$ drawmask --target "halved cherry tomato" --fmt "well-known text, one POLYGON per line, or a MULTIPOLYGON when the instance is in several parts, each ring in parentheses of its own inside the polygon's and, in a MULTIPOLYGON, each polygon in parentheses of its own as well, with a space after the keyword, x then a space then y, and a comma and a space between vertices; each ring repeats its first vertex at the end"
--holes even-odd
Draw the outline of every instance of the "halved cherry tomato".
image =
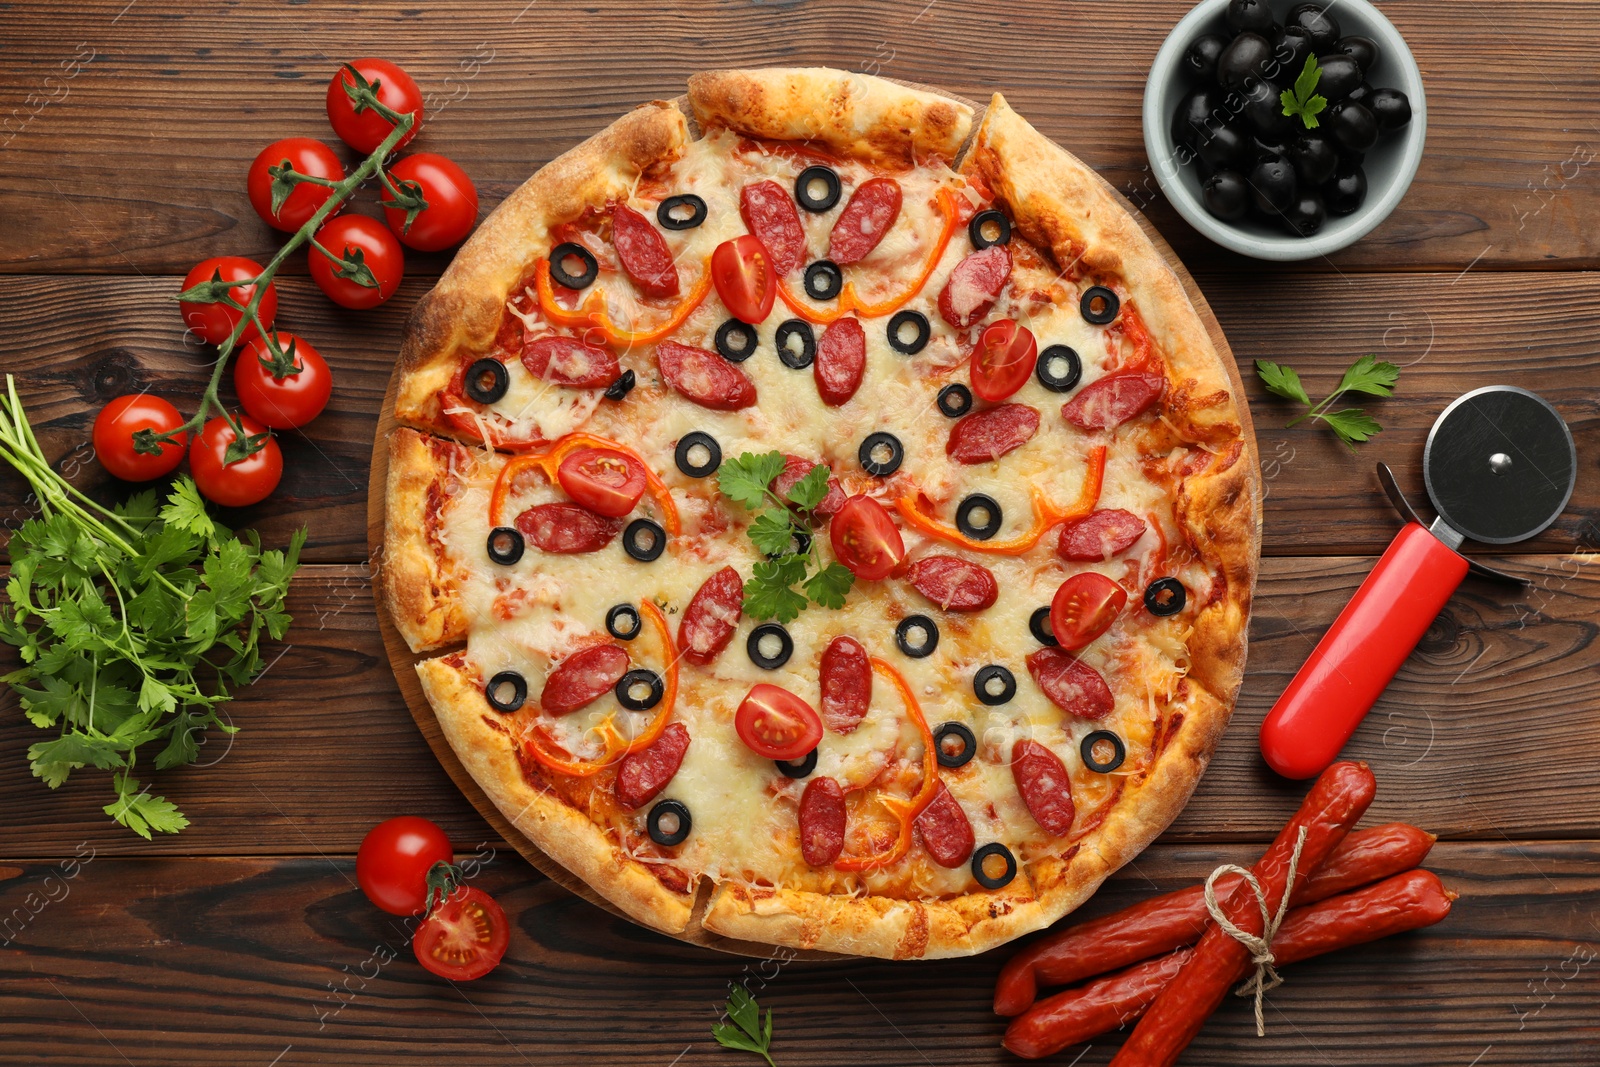
POLYGON ((428 893, 426 874, 437 863, 450 864, 453 860, 453 850, 445 832, 430 820, 416 816, 398 816, 380 823, 367 833, 359 847, 356 863, 357 883, 370 901, 384 911, 399 915, 414 915, 425 909, 428 893))
POLYGON ((182 462, 188 439, 182 437, 163 443, 159 455, 138 453, 134 448, 133 435, 141 429, 149 429, 158 435, 168 433, 183 425, 185 420, 174 406, 162 398, 148 394, 132 394, 119 397, 105 405, 95 419, 92 434, 94 453, 104 468, 115 477, 129 481, 146 481, 168 474, 182 462))
POLYGON ((998 402, 1011 396, 1019 390, 1033 373, 1037 358, 1037 344, 1032 332, 1010 319, 1002 319, 990 323, 982 330, 972 354, 970 375, 973 393, 985 401, 998 402))
MULTIPOLYGON (((242 317, 242 312, 221 303, 179 302, 183 322, 206 342, 215 345, 222 344, 242 317)), ((265 269, 259 264, 245 257, 225 256, 205 260, 195 266, 185 278, 180 291, 185 291, 219 276, 223 282, 240 281, 258 276, 265 269)), ((277 308, 275 283, 269 283, 257 309, 258 317, 266 329, 272 326, 277 308)), ((230 287, 228 296, 240 305, 247 305, 255 292, 254 284, 230 287)), ((241 334, 241 338, 258 336, 254 326, 249 324, 241 334)))
POLYGON ((369 269, 377 288, 361 285, 353 277, 339 277, 338 271, 346 270, 316 248, 310 250, 308 264, 311 277, 331 300, 345 308, 364 309, 374 307, 391 297, 402 280, 404 269, 404 253, 397 239, 385 225, 370 217, 359 215, 349 215, 332 219, 319 228, 313 240, 328 252, 352 263, 358 258, 369 269))
POLYGON ((399 160, 388 171, 390 178, 398 185, 401 181, 413 182, 420 186, 427 205, 412 221, 409 227, 405 227, 406 211, 386 207, 385 216, 388 226, 407 247, 423 251, 438 251, 459 243, 473 230, 478 210, 478 196, 474 185, 461 167, 446 157, 431 153, 417 153, 399 160))
MULTIPOLYGON (((394 124, 370 107, 358 114, 344 86, 355 83, 342 65, 330 82, 325 101, 329 121, 340 138, 360 152, 371 154, 394 129, 394 124)), ((403 69, 389 61, 377 58, 363 58, 350 63, 368 83, 374 85, 378 101, 395 112, 414 114, 413 126, 394 148, 404 147, 420 130, 423 119, 423 97, 416 83, 403 69)))
POLYGON ((273 429, 289 429, 301 426, 315 419, 325 407, 331 395, 331 372, 320 354, 303 338, 284 332, 276 335, 283 358, 279 361, 262 338, 252 338, 238 357, 234 372, 234 383, 241 405, 256 420, 273 429))
MULTIPOLYGON (((311 182, 297 182, 276 213, 272 210, 273 178, 269 169, 287 163, 299 174, 337 181, 346 177, 339 158, 328 145, 306 137, 290 137, 273 143, 262 150, 250 166, 247 177, 248 197, 257 214, 272 227, 287 232, 296 232, 332 195, 331 187, 311 182)), ((342 209, 341 205, 333 210, 335 214, 342 209)))
MULTIPOLYGON (((231 507, 245 506, 259 502, 274 490, 281 479, 283 467, 282 455, 275 438, 268 436, 257 451, 245 458, 231 463, 225 463, 227 448, 236 438, 235 432, 224 418, 216 417, 207 421, 191 443, 189 457, 191 470, 198 488, 206 498, 220 505, 231 507)), ((265 427, 250 418, 241 416, 239 421, 247 436, 253 437, 266 432, 265 427)))
POLYGON ((815 748, 822 736, 823 728, 820 716, 805 700, 787 690, 773 684, 757 683, 749 692, 736 710, 735 727, 741 741, 754 752, 766 758, 785 761, 798 759, 815 748))
POLYGON ((592 512, 608 517, 621 517, 633 510, 641 498, 646 487, 645 473, 628 455, 614 450, 590 447, 578 450, 564 459, 557 468, 557 479, 563 490, 575 501, 592 512))
POLYGON ((469 980, 481 977, 495 968, 505 955, 509 944, 509 923, 503 910, 493 898, 477 887, 461 887, 437 906, 418 927, 413 939, 414 953, 419 963, 430 972, 450 980, 469 980))
POLYGON ((900 533, 889 513, 877 500, 865 495, 857 495, 849 498, 830 521, 830 541, 834 554, 856 577, 867 580, 878 580, 888 576, 905 558, 906 550, 900 533))
POLYGON ((776 278, 770 254, 755 235, 745 234, 735 239, 723 242, 716 247, 711 258, 711 274, 717 293, 732 315, 746 323, 757 324, 765 320, 772 308, 777 291, 776 278))
POLYGON ((1117 582, 1097 572, 1076 573, 1061 584, 1053 598, 1050 614, 1051 629, 1061 648, 1069 651, 1081 649, 1108 630, 1127 602, 1127 593, 1117 582))

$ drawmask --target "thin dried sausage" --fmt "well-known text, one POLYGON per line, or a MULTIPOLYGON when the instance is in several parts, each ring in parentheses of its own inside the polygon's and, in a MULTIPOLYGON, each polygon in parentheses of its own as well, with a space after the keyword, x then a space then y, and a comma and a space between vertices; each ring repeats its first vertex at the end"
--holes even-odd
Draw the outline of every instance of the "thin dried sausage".
POLYGON ((932 799, 916 819, 914 824, 931 858, 942 867, 955 868, 967 862, 974 848, 975 836, 966 813, 950 792, 944 782, 940 781, 937 785, 932 799))
POLYGON ((620 265, 644 295, 658 298, 675 296, 679 291, 679 279, 671 252, 664 239, 645 216, 622 203, 614 205, 612 216, 612 234, 620 265))
POLYGON ((1113 429, 1147 411, 1165 394, 1167 382, 1163 375, 1138 372, 1125 372, 1105 376, 1086 386, 1062 407, 1063 418, 1070 424, 1084 431, 1113 429))
POLYGON ((1064 764, 1052 751, 1035 740, 1024 738, 1017 741, 1013 747, 1011 769, 1016 786, 1030 813, 1038 824, 1053 836, 1064 837, 1070 832, 1075 816, 1075 806, 1071 791, 1071 778, 1064 764))
POLYGON ((740 213, 749 231, 758 238, 769 253, 775 272, 781 277, 804 263, 806 251, 806 236, 791 194, 775 181, 765 180, 744 186, 740 196, 740 213))
POLYGON ((826 328, 818 342, 813 368, 817 391, 826 405, 839 406, 849 401, 860 387, 866 366, 866 340, 864 331, 858 320, 852 317, 838 319, 826 328))
POLYGON ((1035 683, 1051 702, 1069 714, 1092 721, 1101 720, 1114 709, 1114 696, 1102 675, 1069 652, 1055 647, 1044 647, 1029 655, 1025 662, 1035 683))
POLYGON ((1057 553, 1063 560, 1078 562, 1103 562, 1129 548, 1145 534, 1146 526, 1145 521, 1128 511, 1119 509, 1101 509, 1077 520, 1062 524, 1059 535, 1057 553))
POLYGON ((907 579, 919 593, 946 611, 957 612, 972 612, 986 609, 995 603, 999 590, 997 581, 988 569, 977 563, 946 555, 932 555, 919 560, 907 570, 907 579))
POLYGON ((741 616, 743 589, 742 579, 733 567, 727 566, 710 576, 692 598, 680 623, 678 639, 683 658, 692 664, 708 666, 731 640, 741 616))
POLYGON ((870 709, 873 674, 867 652, 859 642, 846 634, 832 639, 822 654, 819 672, 821 690, 820 711, 826 727, 839 734, 848 734, 856 728, 870 709))
POLYGON ((754 405, 757 399, 756 386, 741 369, 710 351, 670 341, 662 341, 657 347, 657 361, 663 377, 670 386, 695 403, 716 410, 735 410, 754 405))
POLYGON ((814 867, 829 867, 842 853, 846 828, 845 792, 833 778, 822 776, 811 779, 805 787, 799 804, 798 817, 802 856, 807 864, 814 867))
MULTIPOLYGON (((784 469, 773 481, 771 487, 775 495, 786 501, 789 490, 819 464, 795 455, 784 453, 784 469)), ((827 495, 812 511, 813 515, 820 518, 829 518, 843 506, 847 498, 837 478, 829 477, 827 495)))
POLYGON ((964 329, 974 324, 985 316, 1003 291, 1011 273, 1012 262, 1008 246, 997 244, 967 256, 953 269, 938 298, 938 306, 941 316, 953 327, 964 329))
POLYGON ((864 182, 856 188, 835 222, 830 234, 829 258, 839 265, 853 264, 864 258, 878 245, 897 219, 902 203, 902 194, 899 184, 891 178, 875 178, 864 182))
POLYGON ((1040 418, 1038 411, 1028 405, 1008 403, 961 417, 951 428, 946 445, 947 454, 959 463, 972 464, 990 462, 1026 444, 1038 429, 1040 418))
POLYGON ((559 554, 580 554, 594 551, 607 547, 624 525, 621 520, 600 516, 574 503, 560 502, 536 505, 520 513, 515 520, 516 527, 541 551, 559 554))
POLYGON ((680 723, 670 723, 658 738, 648 746, 623 758, 618 767, 615 790, 619 802, 629 809, 639 808, 651 800, 677 775, 690 744, 690 736, 686 727, 680 723))
POLYGON ((588 344, 577 338, 552 335, 525 342, 521 355, 522 364, 535 379, 557 385, 588 388, 607 386, 616 380, 620 373, 619 361, 611 351, 601 346, 588 344))
POLYGON ((570 655, 547 674, 544 688, 540 698, 541 707, 547 712, 556 715, 565 715, 584 707, 611 690, 627 671, 630 661, 627 652, 617 645, 608 643, 590 646, 570 655))

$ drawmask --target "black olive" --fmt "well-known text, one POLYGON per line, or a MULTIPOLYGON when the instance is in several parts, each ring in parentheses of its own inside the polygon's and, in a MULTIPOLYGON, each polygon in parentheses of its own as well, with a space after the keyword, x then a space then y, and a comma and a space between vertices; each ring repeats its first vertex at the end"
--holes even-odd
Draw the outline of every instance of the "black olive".
POLYGON ((646 518, 638 518, 631 522, 623 531, 623 548, 630 557, 643 562, 650 562, 662 556, 667 543, 666 531, 658 524, 646 518))
POLYGON ((707 217, 707 204, 701 197, 691 194, 679 194, 664 199, 658 207, 656 215, 658 224, 669 230, 686 230, 700 226, 707 217), (683 214, 685 208, 689 214, 683 214))
POLYGON ((1003 512, 998 502, 988 495, 973 493, 964 498, 956 508, 956 526, 963 535, 976 540, 988 540, 995 536, 1003 523, 1003 512), (974 513, 983 513, 982 523, 975 521, 974 513))
POLYGON ((677 800, 668 799, 657 802, 649 811, 646 821, 649 836, 656 844, 670 847, 681 843, 689 837, 692 821, 688 808, 677 800))
POLYGON ((1224 88, 1239 91, 1245 90, 1251 82, 1262 83, 1266 77, 1266 72, 1273 59, 1274 46, 1267 38, 1258 33, 1246 31, 1237 35, 1219 57, 1217 76, 1218 81, 1224 88))
POLYGON ((503 398, 509 387, 509 375, 503 363, 495 359, 485 358, 476 361, 470 365, 463 379, 463 386, 468 398, 482 404, 492 404, 503 398))
POLYGON ((1339 164, 1339 152, 1332 140, 1325 132, 1308 131, 1299 137, 1289 146, 1288 156, 1295 169, 1298 181, 1303 186, 1320 186, 1333 176, 1339 164))
POLYGON ((1126 748, 1120 737, 1113 733, 1101 730, 1092 732, 1085 736, 1080 746, 1080 753, 1087 769, 1099 773, 1110 773, 1122 765, 1126 757, 1126 748), (1103 743, 1109 743, 1112 747, 1112 755, 1108 760, 1100 761, 1095 754, 1096 747, 1103 743))
POLYGON ((1072 390, 1081 378, 1082 368, 1081 360, 1077 352, 1068 345, 1056 344, 1047 347, 1040 352, 1035 367, 1035 376, 1040 385, 1052 392, 1063 393, 1072 390))
POLYGON ((581 244, 566 242, 556 246, 549 255, 549 271, 553 280, 564 287, 575 290, 586 288, 595 281, 598 275, 598 264, 594 255, 581 244), (567 263, 575 258, 583 266, 580 274, 570 274, 566 268, 567 263))
POLYGON ((1250 172, 1249 181, 1256 206, 1264 212, 1273 215, 1285 210, 1293 203, 1298 191, 1294 168, 1285 159, 1275 158, 1260 163, 1250 172))
POLYGON ((1364 106, 1371 112, 1381 132, 1391 132, 1407 125, 1412 119, 1412 110, 1408 97, 1399 90, 1387 88, 1373 91, 1364 106))
POLYGON ((1308 237, 1313 236, 1321 230, 1328 217, 1323 197, 1313 189, 1300 189, 1295 201, 1283 215, 1283 223, 1289 232, 1295 236, 1308 237))
POLYGON ((1215 80, 1219 56, 1227 45, 1228 39, 1219 34, 1206 34, 1194 40, 1185 53, 1181 64, 1184 69, 1198 80, 1209 83, 1215 80))
POLYGON ((500 526, 492 529, 487 538, 487 554, 492 561, 498 564, 509 566, 519 561, 525 552, 525 541, 522 534, 516 528, 500 526))
POLYGON ((805 292, 814 300, 829 300, 837 297, 842 289, 843 283, 842 269, 833 261, 824 259, 812 263, 805 270, 803 280, 805 292))
POLYGON ((1236 35, 1247 31, 1265 35, 1276 27, 1274 16, 1266 0, 1230 0, 1226 8, 1224 19, 1228 30, 1236 35))
POLYGON ((1087 322, 1097 325, 1105 325, 1115 321, 1120 309, 1120 299, 1114 291, 1104 286, 1094 285, 1085 290, 1080 299, 1080 313, 1087 322))
POLYGON ((812 213, 820 213, 831 209, 841 197, 841 184, 838 174, 828 166, 812 165, 801 171, 794 184, 794 196, 799 205, 812 213), (822 195, 816 195, 815 187, 819 182, 823 187, 822 195))
POLYGON ((976 753, 977 741, 972 730, 962 723, 950 721, 938 726, 932 733, 936 758, 940 766, 951 768, 957 768, 969 763, 976 753), (949 738, 956 738, 960 743, 959 749, 944 743, 949 738))
POLYGON ((1049 647, 1059 646, 1059 642, 1053 632, 1050 621, 1051 605, 1045 605, 1038 608, 1030 615, 1029 628, 1032 635, 1040 644, 1049 647))
POLYGON ((1342 147, 1350 152, 1364 153, 1375 145, 1380 132, 1374 114, 1362 104, 1345 100, 1331 104, 1322 115, 1322 121, 1342 147))
POLYGON ((1293 141, 1293 133, 1281 140, 1263 135, 1256 136, 1252 142, 1253 152, 1249 165, 1241 169, 1246 173, 1261 163, 1271 160, 1290 161, 1290 151, 1293 141))
POLYGON ((1143 601, 1146 608, 1153 616, 1163 617, 1175 615, 1182 611, 1186 603, 1186 589, 1177 578, 1168 576, 1153 581, 1146 589, 1143 595, 1143 601))
POLYGON ((505 670, 494 675, 484 688, 484 694, 487 701, 494 709, 503 713, 512 713, 521 708, 527 698, 528 690, 526 679, 517 671, 505 670), (505 692, 509 686, 509 693, 505 692))
POLYGON ((804 369, 812 364, 816 350, 816 342, 814 332, 810 324, 800 318, 786 320, 776 329, 774 341, 780 361, 786 366, 792 369, 804 369), (797 353, 789 343, 797 336, 800 341, 800 347, 797 353))
POLYGON ((1324 190, 1324 198, 1328 211, 1335 216, 1348 216, 1361 208, 1367 195, 1368 185, 1364 172, 1359 165, 1342 165, 1333 180, 1324 190))
POLYGON ((1362 83, 1362 72, 1358 63, 1351 56, 1336 52, 1319 58, 1317 62, 1322 72, 1315 91, 1331 102, 1345 98, 1362 83))
POLYGON ((818 760, 818 750, 814 748, 799 760, 789 761, 774 760, 774 764, 779 773, 790 779, 801 779, 809 776, 815 770, 818 760))
POLYGON ((990 664, 981 668, 975 673, 973 686, 975 695, 979 702, 987 706, 997 706, 1006 703, 1015 696, 1017 686, 1015 677, 1011 671, 1002 666, 990 664))
POLYGON ((630 641, 638 636, 642 630, 642 619, 638 610, 632 604, 622 603, 610 608, 605 617, 606 630, 618 640, 630 641))
POLYGON ((1242 123, 1231 123, 1214 130, 1209 137, 1198 145, 1199 157, 1218 170, 1235 169, 1250 163, 1253 148, 1252 135, 1242 123))
POLYGON ((794 652, 794 643, 787 629, 781 624, 774 622, 767 622, 754 627, 748 635, 746 645, 748 656, 755 665, 765 670, 776 670, 788 662, 794 652), (768 656, 762 647, 764 641, 777 641, 777 652, 768 656))
POLYGON ((951 418, 957 418, 967 413, 973 406, 973 395, 966 385, 959 383, 951 383, 943 387, 938 393, 936 402, 941 414, 951 418))
POLYGON ((907 355, 915 355, 925 348, 931 336, 931 328, 928 318, 920 312, 909 310, 903 310, 894 314, 889 321, 886 332, 888 344, 894 351, 907 355), (909 339, 904 335, 908 326, 914 332, 909 339))
POLYGON ((972 855, 970 863, 973 876, 984 889, 997 890, 1006 886, 1015 878, 1017 871, 1017 862, 1012 852, 1004 845, 995 841, 977 849, 972 855), (986 861, 996 856, 1001 857, 1005 863, 1003 875, 991 876, 986 869, 986 861))
POLYGON ((1300 26, 1310 32, 1317 53, 1321 54, 1333 49, 1341 35, 1340 27, 1336 19, 1317 3, 1303 3, 1291 9, 1285 20, 1286 27, 1300 26))
POLYGON ((1369 71, 1377 62, 1380 52, 1378 44, 1370 38, 1363 36, 1347 36, 1339 39, 1335 45, 1335 50, 1350 56, 1364 72, 1369 71))
POLYGON ((1243 218, 1248 214, 1251 202, 1249 185, 1243 175, 1235 171, 1222 171, 1213 175, 1204 182, 1202 188, 1202 198, 1209 212, 1223 221, 1236 221, 1243 218))
POLYGON ((969 222, 968 231, 969 239, 974 249, 981 250, 996 245, 1006 245, 1011 239, 1012 227, 1009 218, 1001 211, 994 209, 988 209, 975 214, 969 222), (988 236, 992 229, 994 236, 988 236))
POLYGON ((932 654, 938 646, 940 634, 936 623, 926 615, 914 614, 903 618, 895 630, 895 641, 901 652, 910 658, 924 658, 932 654))
POLYGON ((758 336, 754 327, 736 318, 730 318, 721 324, 714 335, 714 344, 718 354, 730 362, 741 363, 754 354, 758 344, 758 336))
POLYGON ((625 398, 636 385, 636 376, 633 370, 629 369, 623 371, 606 389, 603 394, 608 400, 619 401, 625 398))
POLYGON ((904 454, 902 443, 894 434, 886 432, 876 432, 867 436, 862 442, 858 450, 858 459, 863 470, 876 477, 887 477, 897 471, 903 462, 904 454), (885 458, 877 458, 880 453, 884 453, 885 458))
POLYGON ((614 686, 614 693, 618 701, 624 708, 634 711, 647 711, 659 704, 664 694, 664 683, 660 675, 651 670, 643 668, 635 668, 622 676, 614 686), (641 688, 645 691, 642 696, 635 693, 641 688))
POLYGON ((1199 138, 1220 125, 1227 113, 1223 107, 1223 93, 1215 87, 1203 86, 1191 91, 1183 97, 1175 111, 1170 132, 1175 145, 1193 147, 1199 138))
POLYGON ((695 478, 707 477, 719 469, 722 455, 719 443, 710 435, 701 431, 693 431, 679 439, 674 454, 676 466, 685 475, 695 478), (704 462, 695 462, 695 454, 698 450, 704 453, 704 462))
POLYGON ((1274 141, 1285 141, 1296 132, 1304 128, 1300 120, 1284 115, 1278 89, 1270 83, 1257 81, 1242 94, 1239 111, 1259 137, 1274 141))
POLYGON ((1287 27, 1274 45, 1273 66, 1269 72, 1271 83, 1279 88, 1291 87, 1304 69, 1307 58, 1313 54, 1314 47, 1310 33, 1302 27, 1287 27))

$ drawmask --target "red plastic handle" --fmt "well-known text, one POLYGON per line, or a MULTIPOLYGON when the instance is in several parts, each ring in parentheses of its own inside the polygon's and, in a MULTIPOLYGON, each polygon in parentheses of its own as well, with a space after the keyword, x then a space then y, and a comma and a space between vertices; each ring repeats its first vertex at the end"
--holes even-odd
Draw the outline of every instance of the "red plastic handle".
POLYGON ((1282 776, 1297 779, 1311 778, 1331 764, 1467 573, 1469 562, 1415 522, 1405 525, 1267 715, 1260 732, 1260 748, 1268 764, 1282 776))

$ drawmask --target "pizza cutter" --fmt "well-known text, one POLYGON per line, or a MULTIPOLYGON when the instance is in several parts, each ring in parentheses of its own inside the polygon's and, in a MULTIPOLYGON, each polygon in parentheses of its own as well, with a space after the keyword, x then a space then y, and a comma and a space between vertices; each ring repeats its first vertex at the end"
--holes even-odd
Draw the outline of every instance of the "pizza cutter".
POLYGON ((1527 581, 1483 566, 1458 552, 1465 539, 1496 545, 1522 541, 1548 528, 1564 509, 1575 487, 1577 460, 1571 432, 1555 409, 1538 395, 1514 386, 1496 385, 1473 390, 1455 399, 1437 418, 1426 440, 1423 459, 1426 492, 1439 516, 1426 526, 1401 493, 1387 465, 1378 464, 1379 479, 1395 507, 1408 521, 1267 715, 1260 732, 1260 748, 1269 766, 1286 777, 1300 779, 1315 776, 1333 761, 1467 573, 1525 586, 1527 581))

